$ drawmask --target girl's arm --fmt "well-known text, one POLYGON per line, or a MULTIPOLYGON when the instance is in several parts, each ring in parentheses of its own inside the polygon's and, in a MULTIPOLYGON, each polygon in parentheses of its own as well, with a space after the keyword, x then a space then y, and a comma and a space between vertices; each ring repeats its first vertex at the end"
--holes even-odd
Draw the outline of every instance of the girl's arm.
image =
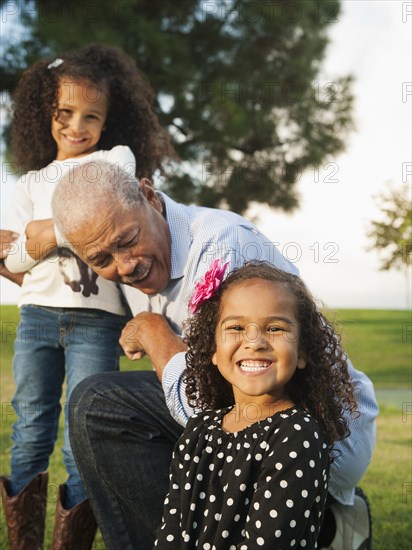
POLYGON ((0 276, 1 276, 19 285, 20 287, 22 284, 25 273, 11 273, 4 264, 4 260, 2 258, 0 261, 0 276))
POLYGON ((53 250, 57 247, 57 242, 55 234, 53 220, 51 218, 43 220, 34 220, 28 223, 25 231, 27 239, 26 240, 26 249, 29 255, 34 259, 39 261, 49 254, 53 250))
POLYGON ((56 238, 52 218, 44 220, 38 220, 30 221, 27 225, 24 233, 14 244, 14 248, 10 251, 5 263, 8 270, 12 273, 26 272, 33 268, 38 262, 44 258, 53 250, 57 247, 56 238))
POLYGON ((37 262, 26 252, 26 237, 25 230, 28 224, 33 220, 34 210, 33 196, 35 196, 34 190, 37 184, 35 180, 35 173, 30 172, 19 178, 15 185, 13 196, 7 215, 7 227, 11 229, 19 235, 19 237, 8 252, 5 264, 7 271, 4 272, 4 276, 23 273, 31 269, 37 262))
POLYGON ((329 453, 326 447, 322 448, 323 440, 318 425, 312 420, 306 423, 301 416, 294 415, 280 427, 279 432, 269 442, 264 452, 261 472, 254 495, 251 501, 247 521, 245 527, 246 535, 244 540, 235 547, 239 549, 246 550, 284 548, 315 548, 322 520, 322 514, 327 494, 327 488, 329 453), (313 435, 317 431, 318 439, 313 435), (299 429, 295 428, 299 424, 299 429))
POLYGON ((12 273, 8 270, 4 264, 5 259, 9 253, 13 248, 13 244, 18 237, 18 234, 13 231, 7 230, 0 230, 0 275, 9 280, 21 286, 24 277, 24 273, 12 273))

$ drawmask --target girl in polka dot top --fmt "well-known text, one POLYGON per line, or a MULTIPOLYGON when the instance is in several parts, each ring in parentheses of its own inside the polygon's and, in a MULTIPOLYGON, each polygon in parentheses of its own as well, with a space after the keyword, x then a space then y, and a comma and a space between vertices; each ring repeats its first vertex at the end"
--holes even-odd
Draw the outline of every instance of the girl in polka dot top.
POLYGON ((174 450, 170 473, 170 484, 161 525, 158 529, 155 549, 175 549, 234 550, 316 548, 328 487, 328 472, 334 442, 347 436, 348 430, 343 414, 346 409, 355 413, 356 409, 344 354, 333 328, 317 309, 313 299, 300 279, 264 263, 253 262, 231 273, 222 283, 214 276, 215 287, 197 297, 197 309, 187 325, 187 368, 185 379, 189 403, 201 411, 190 419, 174 450))

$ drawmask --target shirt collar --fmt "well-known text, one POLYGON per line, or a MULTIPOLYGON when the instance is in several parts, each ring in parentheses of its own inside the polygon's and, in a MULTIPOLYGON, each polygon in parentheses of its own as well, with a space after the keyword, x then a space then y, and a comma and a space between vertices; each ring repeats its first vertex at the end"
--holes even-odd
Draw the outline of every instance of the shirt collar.
POLYGON ((165 207, 165 214, 169 227, 171 238, 171 279, 177 279, 183 277, 188 260, 191 241, 190 232, 190 221, 188 207, 178 203, 169 198, 165 193, 158 191, 158 195, 163 199, 165 207))

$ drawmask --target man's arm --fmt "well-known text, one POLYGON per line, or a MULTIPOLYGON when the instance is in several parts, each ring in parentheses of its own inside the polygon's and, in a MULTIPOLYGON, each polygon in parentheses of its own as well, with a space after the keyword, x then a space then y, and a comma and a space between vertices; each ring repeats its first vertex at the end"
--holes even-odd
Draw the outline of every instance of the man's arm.
POLYGON ((120 339, 120 343, 129 359, 134 360, 140 359, 147 353, 163 387, 165 395, 165 400, 171 415, 178 423, 184 426, 189 418, 196 411, 188 404, 185 392, 185 386, 182 381, 182 374, 186 367, 185 357, 186 353, 186 347, 181 338, 174 333, 164 316, 155 313, 141 312, 125 325, 120 339))
POLYGON ((165 366, 163 370, 162 381, 162 385, 165 397, 166 404, 173 419, 180 425, 185 426, 188 420, 194 413, 199 412, 189 405, 186 395, 186 387, 183 381, 183 374, 186 368, 186 352, 180 352, 173 356, 165 366))
POLYGON ((359 415, 354 416, 347 412, 347 417, 350 433, 348 437, 335 443, 336 455, 331 465, 329 491, 341 504, 353 504, 355 487, 363 476, 371 460, 376 442, 376 418, 379 412, 379 408, 376 399, 373 384, 365 374, 355 369, 348 358, 347 360, 349 373, 355 389, 354 393, 357 404, 359 415))

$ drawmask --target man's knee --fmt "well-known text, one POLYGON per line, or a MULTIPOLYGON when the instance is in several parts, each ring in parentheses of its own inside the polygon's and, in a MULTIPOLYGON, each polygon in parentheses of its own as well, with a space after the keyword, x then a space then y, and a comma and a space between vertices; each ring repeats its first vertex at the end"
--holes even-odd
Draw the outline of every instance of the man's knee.
POLYGON ((114 373, 99 373, 90 376, 82 380, 72 391, 69 402, 69 426, 70 434, 76 433, 80 427, 81 430, 85 420, 85 413, 89 408, 96 395, 102 387, 107 388, 108 382, 106 374, 110 375, 114 373))
POLYGON ((94 374, 86 378, 79 382, 73 390, 70 398, 69 403, 71 408, 81 406, 85 402, 89 400, 96 392, 97 387, 100 385, 100 379, 107 373, 97 373, 99 374, 94 374))

